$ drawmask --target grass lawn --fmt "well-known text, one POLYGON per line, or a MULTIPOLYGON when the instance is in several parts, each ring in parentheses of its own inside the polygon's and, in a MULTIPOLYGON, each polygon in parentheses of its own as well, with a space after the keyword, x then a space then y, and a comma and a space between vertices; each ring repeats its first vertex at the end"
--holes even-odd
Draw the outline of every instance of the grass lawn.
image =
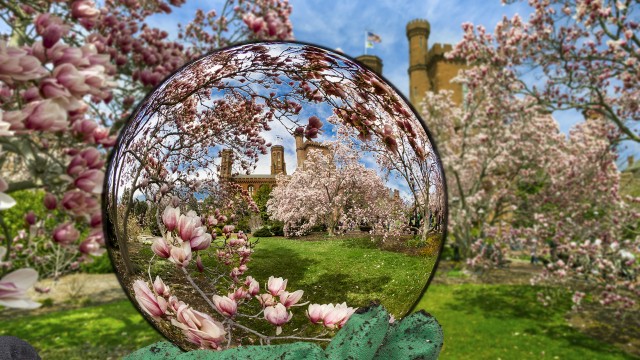
MULTIPOLYGON (((535 302, 535 289, 527 285, 481 285, 471 284, 449 285, 434 284, 425 295, 417 307, 432 313, 443 326, 445 334, 445 346, 440 359, 579 359, 635 359, 630 355, 626 354, 603 342, 590 338, 567 325, 564 319, 568 304, 554 308, 545 308, 535 302)), ((28 341, 36 347, 44 359, 114 359, 162 338, 150 327, 126 300, 113 303, 74 310, 56 312, 34 317, 24 317, 0 322, 0 334, 17 336, 28 341)))
POLYGON ((163 339, 142 317, 127 299, 102 305, 86 307, 78 309, 53 312, 38 316, 24 316, 9 320, 0 321, 0 335, 9 335, 16 336, 27 341, 37 349, 41 358, 46 359, 74 360, 79 359, 85 360, 94 359, 117 359, 139 348, 163 339))
POLYGON ((606 343, 589 337, 568 325, 564 317, 571 304, 565 303, 553 308, 544 307, 535 300, 537 289, 528 285, 493 285, 471 284, 447 285, 437 284, 431 286, 417 306, 418 309, 424 309, 436 317, 443 327, 445 338, 445 344, 440 359, 575 359, 579 360, 594 359, 637 359, 606 343))
POLYGON ((304 301, 310 300, 315 303, 333 303, 346 301, 350 306, 366 306, 373 300, 379 300, 396 316, 403 316, 419 298, 421 290, 428 280, 435 261, 435 257, 411 256, 401 253, 378 250, 369 238, 304 241, 274 237, 261 239, 249 265, 250 273, 264 285, 269 275, 280 276, 288 279, 287 289, 301 289, 305 290, 304 301))

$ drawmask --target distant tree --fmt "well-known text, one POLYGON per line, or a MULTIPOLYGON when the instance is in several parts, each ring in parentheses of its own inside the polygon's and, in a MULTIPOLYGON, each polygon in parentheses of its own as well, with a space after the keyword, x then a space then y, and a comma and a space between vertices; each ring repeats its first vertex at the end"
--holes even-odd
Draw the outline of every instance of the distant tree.
POLYGON ((325 224, 329 235, 333 237, 335 229, 347 230, 354 229, 363 223, 368 223, 376 231, 386 234, 401 232, 396 220, 404 218, 402 202, 391 197, 388 189, 373 169, 369 169, 358 162, 359 158, 354 150, 340 143, 331 143, 331 152, 327 155, 318 150, 309 153, 303 169, 298 169, 291 177, 277 176, 277 185, 272 192, 272 197, 267 203, 268 212, 272 219, 283 221, 285 236, 306 234, 314 225, 325 224))
MULTIPOLYGON (((549 111, 574 109, 603 117, 618 128, 622 136, 616 140, 629 140, 640 142, 637 125, 640 120, 640 38, 638 34, 640 2, 631 0, 528 0, 533 11, 528 20, 516 15, 510 19, 506 17, 497 24, 492 35, 485 28, 468 23, 463 25, 464 38, 448 56, 465 58, 469 64, 496 66, 513 75, 512 81, 502 83, 507 89, 529 97, 549 111), (536 78, 535 83, 526 79, 536 78)), ((502 3, 516 3, 522 0, 507 0, 502 3)))
POLYGON ((263 222, 269 222, 269 215, 267 209, 267 201, 271 198, 271 194, 272 190, 270 186, 264 184, 259 187, 257 191, 253 197, 253 199, 257 206, 260 212, 260 216, 263 222))

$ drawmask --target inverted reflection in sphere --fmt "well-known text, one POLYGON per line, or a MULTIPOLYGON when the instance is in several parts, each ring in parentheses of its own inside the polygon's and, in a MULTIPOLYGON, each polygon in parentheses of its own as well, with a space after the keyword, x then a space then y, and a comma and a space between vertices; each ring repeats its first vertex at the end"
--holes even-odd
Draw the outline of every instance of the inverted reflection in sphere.
POLYGON ((406 314, 424 290, 438 256, 445 228, 446 200, 443 175, 434 147, 421 123, 404 99, 379 76, 344 56, 317 47, 294 43, 262 43, 237 46, 218 51, 185 66, 162 83, 137 109, 122 132, 108 169, 105 199, 107 246, 123 286, 143 314, 161 333, 184 349, 222 349, 239 345, 277 343, 302 340, 327 341, 344 325, 355 309, 379 300, 397 319, 406 314))

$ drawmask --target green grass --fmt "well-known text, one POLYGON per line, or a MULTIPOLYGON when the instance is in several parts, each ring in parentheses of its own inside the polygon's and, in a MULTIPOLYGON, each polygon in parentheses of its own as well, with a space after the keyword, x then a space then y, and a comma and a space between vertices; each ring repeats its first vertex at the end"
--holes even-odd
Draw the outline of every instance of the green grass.
MULTIPOLYGON (((536 301, 537 288, 526 285, 488 285, 466 284, 450 285, 434 284, 416 306, 433 314, 442 325, 445 333, 445 345, 441 358, 446 359, 633 359, 607 343, 589 337, 568 325, 565 316, 570 308, 568 301, 560 301, 557 306, 546 308, 536 301)), ((427 275, 433 260, 380 250, 368 238, 303 241, 274 237, 261 239, 250 265, 250 274, 259 280, 262 288, 269 275, 282 276, 289 279, 288 290, 305 289, 304 299, 319 302, 343 302, 354 305, 364 305, 371 299, 379 298, 386 307, 398 310, 412 305, 416 294, 427 275)), ((26 340, 36 347, 44 359, 114 359, 147 345, 163 339, 142 317, 127 300, 112 303, 39 315, 0 320, 0 335, 13 335, 26 340)), ((285 326, 285 332, 306 323, 302 309, 296 309, 293 321, 285 326)), ((465 277, 461 270, 454 269, 440 276, 465 277)), ((143 248, 140 253, 150 252, 143 248)))
POLYGON ((424 309, 436 317, 443 327, 445 338, 444 349, 441 354, 441 359, 578 359, 635 359, 610 345, 589 337, 568 325, 564 317, 571 305, 566 302, 552 308, 545 307, 535 301, 537 289, 527 285, 478 285, 474 284, 446 285, 437 284, 430 287, 418 305, 417 309, 424 309))
POLYGON ((264 284, 270 275, 281 276, 288 279, 287 289, 303 289, 305 293, 304 299, 317 303, 333 303, 346 301, 349 305, 366 306, 373 300, 380 300, 390 312, 398 316, 404 315, 418 299, 419 295, 431 272, 435 259, 427 257, 413 256, 395 252, 377 250, 369 238, 357 239, 338 239, 314 241, 304 241, 273 237, 261 238, 256 251, 252 256, 249 273, 264 284))
POLYGON ((25 316, 9 320, 0 320, 0 335, 9 335, 16 336, 27 341, 35 347, 43 359, 62 359, 66 360, 83 359, 114 359, 119 358, 149 344, 163 339, 142 317, 128 300, 124 300, 97 306, 84 307, 80 309, 60 311, 37 316, 25 316))
MULTIPOLYGON (((477 285, 473 284, 447 285, 436 284, 431 287, 419 304, 418 309, 425 309, 436 317, 443 327, 445 334, 445 346, 440 359, 578 359, 631 359, 635 358, 616 350, 613 346, 586 336, 565 324, 564 315, 570 305, 566 303, 554 308, 546 308, 535 301, 536 289, 526 285, 477 285)), ((160 336, 150 327, 126 300, 104 305, 8 320, 0 321, 0 334, 17 336, 28 341, 37 348, 44 359, 96 359, 117 358, 136 349, 160 340, 160 336)))

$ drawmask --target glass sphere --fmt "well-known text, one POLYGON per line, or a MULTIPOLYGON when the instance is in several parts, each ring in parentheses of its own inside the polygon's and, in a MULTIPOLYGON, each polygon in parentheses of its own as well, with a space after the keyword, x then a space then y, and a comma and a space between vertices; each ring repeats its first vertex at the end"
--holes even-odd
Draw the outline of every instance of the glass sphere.
POLYGON ((121 283, 140 312, 167 338, 183 349, 223 349, 240 345, 269 344, 302 340, 327 342, 356 309, 378 301, 398 319, 407 314, 425 290, 439 255, 446 226, 446 192, 440 160, 425 127, 406 100, 380 76, 348 57, 313 45, 285 42, 267 42, 235 46, 216 51, 184 66, 158 86, 136 109, 121 133, 107 170, 104 199, 106 245, 121 283))

